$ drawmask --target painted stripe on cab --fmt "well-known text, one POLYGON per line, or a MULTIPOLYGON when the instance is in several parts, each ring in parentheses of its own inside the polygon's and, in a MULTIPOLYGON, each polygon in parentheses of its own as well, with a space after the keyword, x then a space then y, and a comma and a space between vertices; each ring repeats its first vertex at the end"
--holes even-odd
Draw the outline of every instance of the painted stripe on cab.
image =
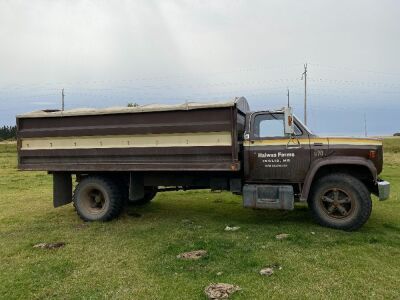
POLYGON ((288 144, 293 145, 297 144, 298 140, 300 144, 305 145, 316 143, 323 143, 327 144, 328 139, 329 139, 329 145, 382 145, 382 141, 378 140, 370 139, 343 138, 311 138, 310 140, 305 138, 301 138, 292 140, 286 139, 270 139, 247 141, 244 142, 244 146, 252 147, 253 146, 258 146, 269 145, 273 146, 288 145, 288 144))

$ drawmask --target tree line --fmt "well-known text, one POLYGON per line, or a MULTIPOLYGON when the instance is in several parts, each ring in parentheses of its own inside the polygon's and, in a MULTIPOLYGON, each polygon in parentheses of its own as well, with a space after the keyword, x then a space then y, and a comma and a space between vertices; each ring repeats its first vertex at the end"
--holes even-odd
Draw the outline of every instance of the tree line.
POLYGON ((16 126, 2 126, 4 127, 0 127, 0 140, 16 139, 16 133, 17 129, 16 126))

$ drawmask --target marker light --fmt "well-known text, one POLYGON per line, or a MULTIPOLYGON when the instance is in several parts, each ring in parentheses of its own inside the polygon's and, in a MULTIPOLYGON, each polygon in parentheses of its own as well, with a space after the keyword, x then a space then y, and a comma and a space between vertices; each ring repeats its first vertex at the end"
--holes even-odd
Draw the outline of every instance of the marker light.
POLYGON ((370 158, 368 159, 375 159, 376 157, 376 151, 374 150, 370 150, 369 153, 368 157, 370 158))

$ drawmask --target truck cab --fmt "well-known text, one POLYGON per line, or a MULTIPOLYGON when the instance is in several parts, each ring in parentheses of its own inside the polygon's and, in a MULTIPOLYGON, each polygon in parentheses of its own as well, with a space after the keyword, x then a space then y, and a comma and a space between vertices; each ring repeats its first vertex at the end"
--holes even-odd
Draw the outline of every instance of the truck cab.
POLYGON ((267 111, 251 113, 247 117, 247 126, 244 141, 244 161, 245 181, 249 183, 278 183, 282 182, 291 183, 295 183, 302 182, 306 175, 310 166, 311 159, 310 142, 310 135, 313 136, 297 118, 293 117, 293 132, 289 133, 285 133, 285 115, 283 110, 279 111, 267 111))
POLYGON ((246 115, 246 130, 243 143, 244 155, 244 178, 245 182, 243 190, 244 206, 258 208, 293 209, 295 201, 307 201, 315 220, 322 225, 340 229, 353 230, 358 228, 365 223, 371 212, 372 207, 370 193, 376 194, 381 201, 387 199, 389 194, 389 183, 381 180, 378 176, 382 170, 383 158, 382 143, 379 139, 339 137, 322 137, 314 135, 300 120, 291 114, 291 110, 285 107, 281 110, 252 112, 246 115))

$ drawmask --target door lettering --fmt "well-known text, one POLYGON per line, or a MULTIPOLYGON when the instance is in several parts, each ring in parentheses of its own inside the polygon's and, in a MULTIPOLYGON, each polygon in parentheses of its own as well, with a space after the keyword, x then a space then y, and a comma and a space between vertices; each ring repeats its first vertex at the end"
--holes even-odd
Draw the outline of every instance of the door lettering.
POLYGON ((269 153, 265 152, 258 152, 257 154, 257 158, 261 161, 265 168, 286 168, 289 166, 287 165, 291 163, 291 158, 295 158, 296 154, 292 152, 284 152, 278 151, 280 152, 273 152, 269 153))

